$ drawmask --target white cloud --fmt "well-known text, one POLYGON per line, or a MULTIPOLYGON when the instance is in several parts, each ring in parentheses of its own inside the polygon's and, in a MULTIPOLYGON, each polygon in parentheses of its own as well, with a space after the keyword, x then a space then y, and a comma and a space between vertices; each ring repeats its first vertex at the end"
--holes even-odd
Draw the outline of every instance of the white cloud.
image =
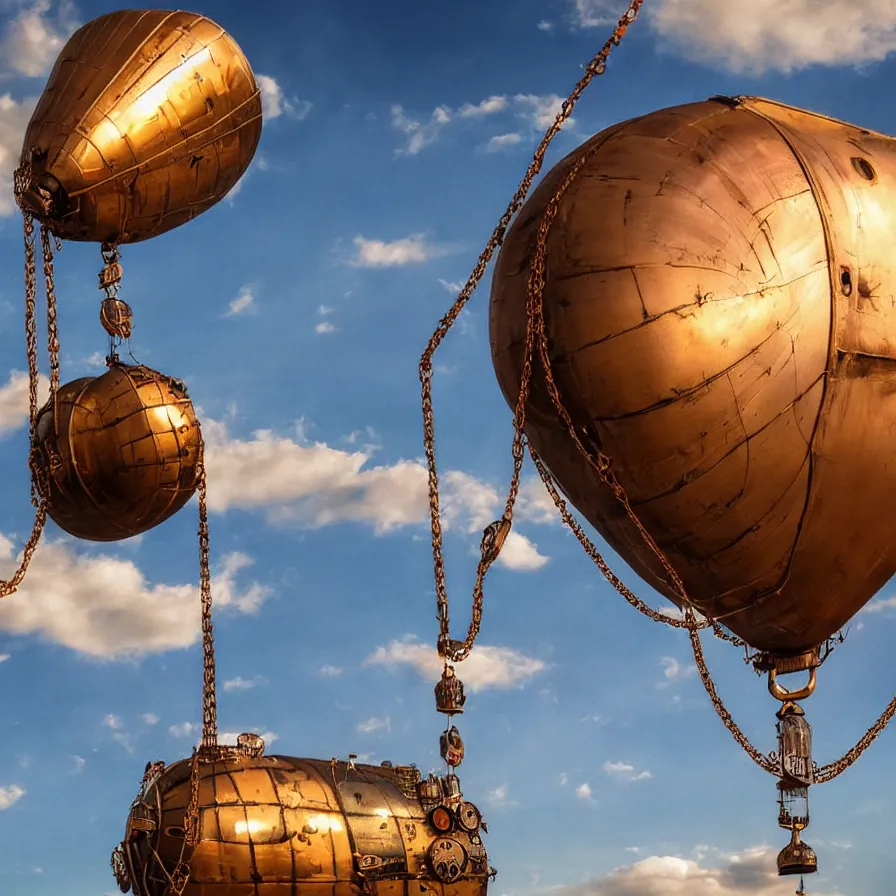
POLYGON ((573 8, 572 13, 574 24, 581 28, 600 27, 615 24, 618 20, 621 8, 616 0, 573 0, 573 8))
MULTIPOLYGON (((542 96, 530 94, 518 94, 510 100, 505 96, 493 95, 475 104, 467 103, 454 110, 444 105, 437 106, 427 121, 410 118, 399 104, 392 108, 392 126, 403 132, 408 139, 405 146, 396 150, 396 155, 415 155, 438 140, 445 128, 455 122, 464 120, 477 122, 515 107, 517 116, 523 119, 536 130, 544 131, 554 121, 563 101, 562 97, 552 94, 542 96)), ((505 133, 493 137, 485 144, 486 151, 493 152, 519 142, 523 137, 515 133, 505 133)), ((569 118, 567 125, 573 124, 573 120, 569 118)))
POLYGON ((498 152, 509 147, 516 145, 521 142, 522 136, 518 133, 512 132, 491 137, 485 145, 485 151, 491 153, 498 152))
POLYGON ((332 315, 336 310, 332 307, 324 305, 320 305, 317 310, 317 314, 322 317, 332 315))
MULTIPOLYGON (((251 440, 230 439, 224 423, 207 421, 202 425, 206 443, 210 509, 219 513, 233 508, 265 510, 270 521, 316 528, 346 522, 371 523, 378 535, 402 526, 423 524, 428 516, 427 470, 420 462, 402 460, 387 466, 367 466, 372 450, 343 451, 321 443, 305 444, 265 431, 256 432, 251 440)), ((446 529, 454 526, 471 535, 477 535, 499 515, 503 502, 497 490, 468 474, 457 471, 446 471, 442 477, 443 516, 446 529)), ((534 544, 516 531, 510 533, 497 562, 510 570, 529 571, 542 567, 547 561, 534 544)), ((523 499, 520 506, 520 519, 541 518, 544 512, 536 500, 523 499)))
POLYGON ((3 653, 5 654, 0 654, 0 663, 3 663, 7 661, 11 658, 11 654, 7 654, 3 653))
POLYGON ((222 686, 224 691, 228 692, 235 691, 245 691, 253 689, 259 684, 263 682, 263 679, 257 676, 248 680, 238 676, 234 678, 224 681, 222 686))
POLYGON ((120 731, 123 727, 123 722, 117 715, 109 713, 104 719, 103 724, 104 726, 114 731, 120 731))
POLYGON ((285 96, 281 86, 275 78, 268 75, 260 74, 255 77, 262 95, 262 110, 264 118, 269 121, 284 115, 299 121, 307 117, 312 108, 312 103, 295 99, 289 99, 285 96))
POLYGON ((446 291, 455 295, 459 294, 465 285, 465 282, 461 281, 446 281, 440 278, 439 277, 438 281, 446 291))
POLYGON ((586 782, 577 786, 575 793, 578 798, 584 801, 593 801, 592 791, 590 785, 586 782))
MULTIPOLYGON (((12 600, 0 601, 0 629, 16 635, 34 634, 95 658, 112 659, 187 647, 198 641, 200 627, 198 587, 193 584, 149 584, 140 569, 130 560, 100 553, 81 554, 74 551, 69 540, 44 542, 35 554, 29 574, 12 600)), ((254 583, 242 590, 237 587, 238 574, 253 563, 245 554, 235 553, 224 555, 213 579, 213 592, 217 608, 245 613, 255 612, 270 592, 267 588, 254 583)), ((11 541, 0 534, 0 576, 8 576, 15 565, 16 553, 11 541)))
POLYGON ((335 677, 341 675, 343 671, 341 668, 332 665, 326 664, 319 669, 318 674, 324 677, 335 677))
MULTIPOLYGON (((519 94, 514 97, 514 102, 519 109, 518 115, 526 120, 534 130, 545 131, 552 125, 560 111, 565 98, 555 94, 540 95, 528 94, 519 94)), ((563 127, 571 127, 576 121, 572 118, 568 118, 563 127)))
POLYGON ((859 613, 877 613, 889 610, 896 609, 896 596, 887 598, 875 598, 864 606, 859 613))
POLYGON ((16 16, 8 21, 0 38, 0 66, 7 71, 26 77, 35 78, 47 73, 70 36, 79 26, 75 5, 65 0, 57 4, 56 13, 51 13, 51 0, 37 0, 23 6, 16 16))
POLYGON ((467 103, 460 107, 458 111, 458 116, 466 118, 479 118, 505 110, 508 106, 508 102, 506 96, 499 96, 495 95, 488 98, 475 105, 467 103))
MULTIPOLYGON (((29 377, 27 373, 19 371, 12 371, 6 383, 0 387, 0 435, 19 429, 28 424, 29 406, 29 377)), ((46 401, 49 395, 49 382, 42 374, 39 383, 38 400, 41 405, 46 401)), ((0 118, 2 118, 2 98, 0 98, 0 118)))
POLYGON ((443 128, 451 121, 452 112, 448 107, 440 106, 434 110, 428 122, 424 122, 408 117, 401 105, 393 105, 392 110, 392 126, 405 134, 408 139, 407 145, 402 149, 396 150, 396 154, 416 155, 426 146, 436 141, 443 128))
POLYGON ((603 765, 604 772, 612 777, 622 780, 629 781, 635 781, 651 779, 653 777, 650 771, 646 770, 642 771, 636 771, 635 767, 631 764, 626 762, 618 762, 606 761, 603 765))
POLYGON ((144 713, 141 717, 141 721, 146 725, 151 727, 156 725, 160 720, 156 714, 152 713, 144 713))
POLYGON ((252 285, 243 285, 237 296, 230 302, 226 316, 231 316, 238 315, 247 311, 253 307, 255 299, 252 285))
POLYGON ((560 786, 567 786, 569 779, 568 773, 564 772, 560 774, 559 779, 558 779, 560 786))
POLYGON ((792 879, 778 877, 775 865, 775 852, 765 846, 727 856, 722 867, 706 868, 694 861, 672 856, 651 856, 633 864, 619 867, 607 875, 579 884, 552 889, 552 896, 748 896, 793 896, 794 884, 792 879))
POLYGON ((76 774, 82 772, 86 764, 86 759, 78 755, 74 755, 70 758, 72 758, 74 766, 73 771, 76 774))
POLYGON ((663 667, 663 672, 665 680, 659 684, 666 685, 683 678, 691 677, 696 671, 696 666, 692 664, 683 664, 673 657, 664 656, 659 659, 663 667))
POLYGON ((505 783, 487 792, 486 801, 492 808, 509 808, 517 805, 517 803, 509 799, 508 794, 508 788, 505 783))
POLYGON ((547 20, 542 20, 538 22, 536 27, 541 31, 546 32, 552 31, 554 27, 553 23, 547 20))
POLYGON ((0 787, 0 811, 8 809, 21 799, 26 793, 25 789, 17 785, 12 785, 8 787, 0 787))
MULTIPOLYGON (((25 131, 36 102, 36 98, 20 101, 16 101, 8 94, 0 94, 0 216, 8 216, 17 209, 13 196, 13 173, 19 164, 25 131)), ((0 60, 4 55, 0 50, 0 60)))
POLYGON ((356 248, 356 254, 349 262, 352 266, 368 268, 382 268, 424 263, 447 254, 448 250, 444 247, 429 243, 423 235, 417 234, 389 242, 380 240, 369 239, 359 235, 353 241, 356 248))
MULTIPOLYGON (((786 15, 781 15, 781 4, 776 0, 659 0, 647 10, 647 22, 660 37, 664 46, 675 45, 691 59, 718 64, 740 73, 758 74, 769 71, 788 73, 813 65, 860 66, 883 60, 896 49, 896 4, 891 0, 788 0, 786 15)), ((616 22, 620 5, 612 0, 574 0, 573 19, 581 27, 603 27, 616 22)))
POLYGON ((329 321, 321 321, 314 326, 315 333, 319 335, 324 335, 333 333, 337 331, 337 327, 329 321))
MULTIPOLYGON (((508 688, 523 683, 545 669, 545 664, 542 660, 524 655, 510 648, 477 644, 469 657, 457 666, 458 675, 471 693, 491 688, 508 688)), ((388 645, 379 647, 364 661, 364 665, 382 665, 387 666, 410 665, 426 680, 438 679, 444 664, 434 647, 419 642, 413 639, 391 641, 388 645)))
POLYGON ((539 553, 537 546, 526 537, 516 532, 511 532, 507 537, 497 561, 501 565, 515 571, 535 571, 542 568, 549 562, 549 558, 539 553))
POLYGON ((191 736, 199 731, 199 725, 192 722, 184 722, 169 726, 169 734, 176 738, 186 738, 191 736))
POLYGON ((371 717, 357 724, 357 732, 368 734, 380 731, 387 731, 391 730, 391 718, 387 716, 381 718, 375 717, 371 717))

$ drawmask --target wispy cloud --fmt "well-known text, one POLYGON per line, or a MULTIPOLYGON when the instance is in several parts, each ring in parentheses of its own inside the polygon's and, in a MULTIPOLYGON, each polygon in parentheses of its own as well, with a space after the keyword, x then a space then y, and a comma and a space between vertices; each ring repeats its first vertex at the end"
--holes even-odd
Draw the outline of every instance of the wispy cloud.
POLYGON ((477 104, 465 104, 459 108, 458 115, 463 118, 480 118, 503 111, 508 108, 508 101, 506 96, 500 96, 496 95, 488 98, 477 104))
POLYGON ((242 314, 254 308, 255 297, 254 292, 254 288, 250 285, 243 285, 236 296, 229 304, 226 316, 234 316, 242 314))
POLYGON ((378 731, 387 731, 391 730, 391 720, 389 716, 381 717, 370 717, 358 723, 357 730, 360 733, 367 734, 374 733, 378 731))
MULTIPOLYGON (((493 95, 477 103, 466 103, 455 111, 445 105, 437 106, 426 120, 410 117, 401 105, 392 108, 392 126, 403 133, 407 138, 406 144, 396 150, 396 154, 414 156, 427 147, 435 144, 449 125, 465 122, 471 126, 481 127, 483 122, 511 112, 533 129, 544 131, 553 122, 560 110, 564 98, 554 94, 542 95, 521 93, 511 97, 500 95, 493 95)), ((521 142, 522 134, 506 131, 490 137, 484 148, 488 152, 495 152, 521 142)), ((573 125, 573 119, 569 119, 565 126, 573 125)))
POLYGON ((0 811, 9 809, 23 797, 26 793, 25 789, 18 785, 12 785, 8 787, 0 787, 0 811))
POLYGON ((628 781, 637 781, 649 779, 653 777, 650 771, 646 770, 641 771, 637 771, 633 765, 627 762, 616 762, 608 761, 603 764, 604 772, 611 777, 621 780, 628 781))
POLYGON ((415 264, 420 264, 445 255, 450 251, 445 247, 430 243, 423 234, 415 234, 410 236, 392 241, 370 239, 360 235, 354 238, 356 253, 349 263, 355 267, 374 268, 399 267, 415 264))
POLYGON ((451 111, 448 107, 440 106, 433 111, 428 121, 422 121, 410 118, 405 112, 403 106, 397 104, 392 107, 392 126, 406 135, 408 143, 402 148, 396 150, 397 155, 404 154, 412 156, 416 155, 425 147, 436 141, 443 128, 451 121, 451 111))
POLYGON ((250 679, 245 679, 239 676, 223 681, 223 690, 227 692, 246 691, 254 689, 265 682, 265 679, 260 676, 255 676, 250 679))
POLYGON ((485 145, 485 151, 489 153, 495 153, 516 145, 521 142, 522 137, 519 133, 511 132, 491 137, 485 145))
POLYGON ((262 96, 262 111, 265 119, 269 121, 284 116, 300 121, 306 118, 313 107, 311 102, 286 97, 280 84, 274 77, 264 74, 260 74, 255 76, 262 96))
POLYGON ((341 675, 343 671, 341 668, 329 664, 325 664, 318 670, 318 674, 323 677, 335 677, 341 675))
POLYGON ((199 724, 192 722, 182 722, 170 726, 168 730, 171 736, 177 738, 186 738, 191 736, 198 732, 199 728, 199 724))

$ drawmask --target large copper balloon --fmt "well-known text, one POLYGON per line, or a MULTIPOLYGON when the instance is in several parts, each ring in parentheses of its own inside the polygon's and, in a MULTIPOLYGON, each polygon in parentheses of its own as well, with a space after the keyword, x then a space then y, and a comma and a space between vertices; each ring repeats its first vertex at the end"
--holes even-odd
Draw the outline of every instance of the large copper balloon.
POLYGON ((415 793, 418 770, 276 756, 236 757, 200 765, 199 792, 199 841, 195 846, 188 843, 191 761, 176 762, 148 780, 131 811, 124 841, 112 860, 121 890, 139 896, 170 896, 181 891, 171 885, 186 878, 183 896, 349 896, 363 892, 375 896, 433 896, 485 896, 490 868, 482 841, 479 811, 470 803, 428 806, 415 793))
MULTIPOLYGON (((499 256, 491 294, 491 340, 495 368, 504 395, 513 406, 519 393, 528 275, 544 210, 561 181, 585 153, 588 160, 562 197, 547 240, 544 306, 552 370, 564 404, 587 446, 609 455, 635 511, 682 579, 691 598, 756 648, 783 655, 813 648, 845 624, 896 571, 892 516, 896 505, 896 265, 892 246, 896 223, 896 140, 768 100, 716 98, 657 112, 615 126, 594 137, 554 167, 522 210, 499 256)), ((643 579, 674 600, 667 576, 614 497, 579 454, 545 390, 542 368, 537 365, 526 433, 572 502, 643 579)))
POLYGON ((217 24, 194 13, 157 10, 126 10, 103 15, 79 29, 62 50, 28 126, 23 145, 22 166, 31 172, 20 202, 63 239, 131 244, 161 234, 194 218, 223 198, 244 173, 255 153, 262 127, 261 97, 250 65, 234 40, 217 24))
POLYGON ((200 428, 184 384, 148 368, 117 363, 107 373, 95 378, 82 378, 63 385, 57 393, 55 408, 52 400, 39 411, 32 457, 48 499, 49 515, 64 530, 77 537, 97 541, 114 541, 137 535, 162 523, 185 505, 197 488, 202 445, 200 428))

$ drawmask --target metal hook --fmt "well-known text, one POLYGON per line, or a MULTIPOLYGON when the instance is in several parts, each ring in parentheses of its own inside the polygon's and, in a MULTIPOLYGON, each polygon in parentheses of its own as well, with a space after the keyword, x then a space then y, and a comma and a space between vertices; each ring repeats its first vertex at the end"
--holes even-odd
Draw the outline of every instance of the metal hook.
POLYGON ((809 670, 809 679, 805 686, 795 691, 788 691, 777 683, 775 669, 770 669, 768 673, 768 690, 772 697, 782 702, 797 701, 805 699, 809 697, 814 693, 816 687, 817 669, 814 667, 809 670))

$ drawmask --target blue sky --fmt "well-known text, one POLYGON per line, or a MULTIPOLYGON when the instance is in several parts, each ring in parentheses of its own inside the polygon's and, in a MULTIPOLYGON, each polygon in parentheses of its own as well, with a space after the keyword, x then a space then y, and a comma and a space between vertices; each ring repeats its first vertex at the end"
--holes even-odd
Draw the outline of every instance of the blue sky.
MULTIPOLYGON (((300 4, 258 1, 193 6, 225 26, 244 48, 265 91, 266 126, 255 162, 235 193, 193 224, 124 251, 124 296, 135 312, 134 354, 143 362, 187 380, 207 438, 222 732, 264 732, 274 752, 319 758, 350 753, 435 768, 442 720, 433 708, 435 618, 416 365, 429 334, 467 276, 557 107, 625 4, 579 0, 457 0, 450 4, 308 0, 300 4)), ((585 896, 784 896, 795 888, 770 870, 786 836, 776 828, 775 781, 751 765, 718 721, 693 670, 687 637, 633 613, 554 518, 528 470, 514 539, 489 579, 481 641, 460 672, 471 693, 460 724, 469 755, 461 770, 465 793, 484 808, 496 896, 535 896, 550 890, 585 896)), ((116 545, 79 544, 51 525, 24 586, 0 605, 0 882, 3 896, 99 896, 115 889, 108 863, 147 760, 184 758, 195 742, 200 703, 195 503, 146 536, 116 545)), ((891 86, 896 76, 896 5, 890 0, 792 0, 784 15, 774 0, 647 0, 646 12, 554 144, 551 161, 621 118, 722 93, 759 94, 896 134, 891 86)), ((26 122, 53 58, 75 26, 114 8, 102 3, 0 2, 0 363, 0 571, 8 570, 32 522, 27 486, 21 228, 8 188, 26 122)), ((511 416, 494 382, 488 348, 486 283, 439 354, 435 389, 440 459, 446 490, 449 589, 457 634, 466 629, 478 534, 498 513, 510 471, 511 416)), ((808 891, 846 896, 890 893, 893 733, 888 733, 843 777, 813 792, 811 842, 822 866, 808 891)), ((895 593, 888 589, 853 624, 847 642, 821 670, 818 694, 806 703, 819 763, 831 761, 854 743, 891 697, 895 593)), ((70 244, 56 261, 64 380, 100 372, 106 340, 98 324, 98 247, 70 244)), ((774 748, 774 705, 739 653, 706 639, 707 656, 730 709, 762 749, 774 748)), ((663 603, 610 553, 614 567, 650 604, 663 603)))

